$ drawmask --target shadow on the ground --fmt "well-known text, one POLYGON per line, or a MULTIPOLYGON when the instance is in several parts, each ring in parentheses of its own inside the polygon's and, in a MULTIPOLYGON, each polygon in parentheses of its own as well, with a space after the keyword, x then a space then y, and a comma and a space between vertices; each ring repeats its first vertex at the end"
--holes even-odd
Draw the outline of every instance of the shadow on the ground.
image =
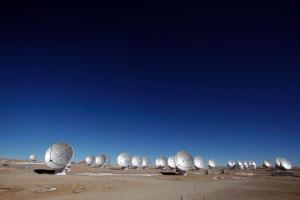
POLYGON ((40 174, 55 174, 55 170, 41 169, 35 169, 34 172, 40 174))
POLYGON ((163 175, 180 175, 176 172, 172 172, 168 171, 169 172, 159 172, 163 175))

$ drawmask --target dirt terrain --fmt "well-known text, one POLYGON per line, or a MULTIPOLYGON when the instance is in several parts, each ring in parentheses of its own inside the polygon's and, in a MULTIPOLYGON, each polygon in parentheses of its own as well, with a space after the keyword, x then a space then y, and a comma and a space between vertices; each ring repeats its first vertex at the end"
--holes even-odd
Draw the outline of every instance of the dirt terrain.
POLYGON ((192 171, 187 176, 169 175, 161 175, 160 170, 154 169, 140 170, 136 169, 122 170, 117 167, 113 168, 100 168, 90 167, 83 164, 78 164, 72 165, 72 170, 67 176, 43 175, 33 172, 33 169, 46 169, 45 165, 41 163, 32 164, 19 161, 2 161, 0 163, 0 200, 13 199, 13 200, 38 199, 43 199, 47 200, 60 199, 65 200, 70 199, 121 199, 125 200, 140 199, 147 199, 151 200, 156 199, 188 199, 199 200, 205 199, 210 200, 214 199, 218 200, 222 199, 227 200, 237 199, 242 200, 276 199, 280 200, 287 199, 300 199, 300 174, 298 170, 294 171, 295 177, 287 177, 271 176, 273 170, 257 169, 259 170, 228 170, 223 174, 218 170, 211 171, 210 175, 192 171))

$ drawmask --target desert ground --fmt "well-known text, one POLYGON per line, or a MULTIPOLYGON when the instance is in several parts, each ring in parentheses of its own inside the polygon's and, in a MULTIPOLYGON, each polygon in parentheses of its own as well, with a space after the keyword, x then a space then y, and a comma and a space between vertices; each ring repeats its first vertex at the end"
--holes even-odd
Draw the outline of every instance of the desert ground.
POLYGON ((273 170, 260 169, 254 170, 226 170, 225 173, 220 173, 224 170, 214 170, 209 174, 205 174, 205 171, 190 171, 187 176, 171 175, 162 175, 158 169, 136 169, 122 170, 116 167, 104 168, 91 167, 84 164, 73 164, 71 172, 65 176, 61 176, 45 174, 38 174, 33 171, 35 169, 48 169, 43 163, 28 163, 24 161, 8 160, 1 159, 0 162, 0 200, 10 199, 14 200, 37 199, 52 200, 56 199, 65 200, 121 199, 126 200, 142 199, 157 200, 163 199, 170 200, 204 200, 230 200, 234 199, 243 200, 263 200, 261 199, 282 200, 286 199, 293 200, 300 199, 300 170, 293 170, 295 176, 272 176, 273 170))

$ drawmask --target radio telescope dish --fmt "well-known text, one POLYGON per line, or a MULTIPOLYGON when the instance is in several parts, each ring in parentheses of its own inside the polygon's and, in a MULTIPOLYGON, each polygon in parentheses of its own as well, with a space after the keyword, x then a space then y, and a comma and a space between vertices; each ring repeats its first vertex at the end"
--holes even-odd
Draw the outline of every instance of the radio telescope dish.
POLYGON ((126 153, 121 153, 117 158, 118 165, 120 165, 122 167, 129 168, 127 167, 131 166, 131 160, 132 160, 130 155, 126 153))
POLYGON ((216 166, 216 164, 214 160, 209 160, 208 164, 209 166, 209 168, 215 168, 216 166))
POLYGON ((195 155, 194 160, 195 167, 199 169, 203 169, 205 167, 204 160, 203 161, 202 157, 198 156, 196 156, 195 155))
POLYGON ((278 156, 275 160, 276 167, 279 168, 281 167, 281 158, 279 157, 278 156))
POLYGON ((162 156, 162 157, 159 158, 159 166, 163 168, 166 168, 168 165, 167 158, 162 156))
POLYGON ((71 160, 73 156, 73 149, 71 145, 63 143, 57 143, 48 148, 48 149, 45 154, 45 162, 48 167, 55 169, 61 169, 66 168, 66 167, 69 163, 71 160))
POLYGON ((252 164, 252 163, 253 162, 249 161, 247 163, 250 169, 251 168, 253 167, 252 164))
POLYGON ((271 161, 267 160, 264 160, 263 162, 263 166, 266 168, 271 168, 272 166, 272 165, 271 161))
POLYGON ((247 162, 245 161, 244 160, 243 164, 246 169, 248 169, 248 167, 249 167, 247 162))
POLYGON ((95 161, 96 165, 100 166, 104 166, 106 162, 106 156, 102 154, 98 156, 96 156, 95 161))
POLYGON ((237 161, 237 165, 239 169, 244 169, 244 165, 242 161, 237 161))
POLYGON ((142 161, 142 166, 146 168, 149 167, 150 163, 149 159, 146 157, 142 157, 143 163, 142 161))
POLYGON ((194 166, 194 162, 193 158, 188 152, 184 151, 180 151, 178 152, 177 152, 175 156, 175 160, 176 168, 180 170, 180 171, 184 171, 185 172, 192 169, 194 166))
POLYGON ((143 160, 141 156, 133 156, 132 159, 132 165, 137 168, 142 168, 143 164, 143 160))
POLYGON ((256 165, 257 166, 255 161, 251 161, 251 164, 254 169, 256 169, 256 165))
POLYGON ((228 161, 228 167, 230 168, 234 168, 235 166, 235 162, 233 161, 228 161))
POLYGON ((169 156, 167 162, 168 162, 168 166, 173 169, 177 168, 176 167, 175 161, 175 157, 173 156, 169 156))
POLYGON ((281 158, 281 160, 280 165, 283 169, 288 170, 292 169, 292 165, 290 161, 285 158, 281 158))
POLYGON ((94 163, 95 157, 92 155, 88 155, 90 156, 87 156, 85 160, 88 165, 92 165, 94 163))
POLYGON ((31 154, 29 158, 30 161, 36 161, 37 159, 37 155, 35 154, 31 154))

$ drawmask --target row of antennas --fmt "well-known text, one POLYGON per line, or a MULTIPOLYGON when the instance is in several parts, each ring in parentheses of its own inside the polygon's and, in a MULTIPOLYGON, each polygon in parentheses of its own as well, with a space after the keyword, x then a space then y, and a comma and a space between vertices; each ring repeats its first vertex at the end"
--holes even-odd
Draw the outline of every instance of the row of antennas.
MULTIPOLYGON (((292 169, 292 165, 290 161, 288 159, 280 157, 277 157, 275 160, 275 168, 280 169, 288 170, 292 169)), ((274 166, 270 160, 264 160, 263 163, 263 167, 268 168, 273 168, 274 166)))
MULTIPOLYGON (((174 155, 167 158, 162 156, 156 159, 155 164, 157 168, 171 168, 183 174, 192 169, 204 169, 205 165, 204 160, 199 156, 192 157, 192 155, 185 151, 179 151, 174 155)), ((58 171, 64 171, 70 168, 71 163, 74 153, 73 147, 71 145, 64 143, 57 143, 48 148, 45 154, 45 162, 47 166, 54 169, 58 171)), ((117 158, 117 162, 119 166, 126 169, 130 167, 139 168, 148 168, 150 165, 150 161, 147 157, 135 156, 131 157, 128 153, 121 153, 117 158)), ((110 165, 110 156, 102 154, 96 157, 92 156, 87 156, 85 161, 88 165, 105 166, 110 165)), ((256 169, 256 163, 253 161, 239 161, 235 162, 229 160, 228 165, 229 168, 251 168, 256 169)), ((292 168, 292 164, 285 158, 276 158, 276 168, 280 169, 289 170, 292 168)), ((272 168, 272 163, 268 160, 263 161, 263 166, 267 168, 272 168)), ((214 160, 208 160, 208 168, 215 168, 216 164, 214 160)), ((30 155, 30 160, 35 161, 37 160, 37 156, 34 154, 30 155)))

